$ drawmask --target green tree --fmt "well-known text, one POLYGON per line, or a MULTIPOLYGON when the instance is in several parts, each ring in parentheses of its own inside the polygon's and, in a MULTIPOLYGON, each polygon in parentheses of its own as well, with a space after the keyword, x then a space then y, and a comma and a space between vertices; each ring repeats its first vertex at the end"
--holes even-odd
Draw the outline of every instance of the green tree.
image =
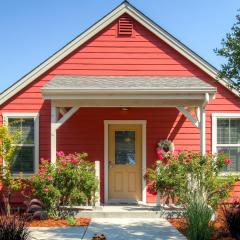
POLYGON ((231 32, 226 34, 226 38, 221 41, 222 48, 214 50, 217 55, 225 57, 227 61, 225 64, 222 64, 221 69, 219 73, 219 77, 221 78, 225 77, 233 80, 233 83, 231 87, 235 87, 240 93, 240 16, 239 13, 236 17, 237 22, 235 23, 231 29, 231 32))
POLYGON ((4 187, 2 191, 3 196, 6 202, 7 212, 7 214, 9 217, 11 208, 10 207, 10 201, 12 193, 20 190, 21 186, 21 176, 17 178, 13 177, 11 169, 14 162, 14 157, 16 153, 16 145, 13 144, 19 141, 21 134, 19 131, 13 134, 11 134, 7 127, 8 126, 3 125, 1 126, 0 127, 0 159, 5 162, 0 164, 0 181, 3 185, 4 187))

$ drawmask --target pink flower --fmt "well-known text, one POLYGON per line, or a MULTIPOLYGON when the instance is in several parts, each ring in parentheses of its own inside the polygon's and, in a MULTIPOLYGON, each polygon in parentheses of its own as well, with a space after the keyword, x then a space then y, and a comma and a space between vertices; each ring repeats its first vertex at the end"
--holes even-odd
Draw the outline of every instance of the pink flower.
POLYGON ((156 154, 157 152, 157 156, 158 160, 162 160, 160 161, 164 160, 164 153, 163 149, 159 149, 158 147, 156 154))
POLYGON ((68 164, 66 163, 68 162, 64 159, 60 162, 64 165, 68 164))
POLYGON ((232 164, 232 160, 230 159, 225 159, 224 162, 224 164, 228 165, 232 164))
POLYGON ((52 176, 48 176, 48 181, 53 181, 53 177, 52 176))
POLYGON ((76 159, 72 159, 71 158, 70 163, 75 164, 79 161, 76 159))
POLYGON ((48 190, 50 189, 46 188, 45 187, 44 192, 48 193, 50 191, 48 190))
POLYGON ((65 155, 63 151, 59 151, 56 153, 57 157, 64 157, 65 155))

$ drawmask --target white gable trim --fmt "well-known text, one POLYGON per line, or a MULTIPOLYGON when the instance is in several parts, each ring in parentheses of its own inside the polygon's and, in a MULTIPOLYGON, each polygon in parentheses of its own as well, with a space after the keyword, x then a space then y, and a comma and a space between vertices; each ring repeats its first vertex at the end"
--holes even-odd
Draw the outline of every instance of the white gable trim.
MULTIPOLYGON (((87 30, 80 35, 57 52, 21 79, 9 88, 3 92, 0 96, 0 105, 9 99, 44 73, 79 47, 106 27, 112 22, 125 13, 129 14, 132 17, 169 45, 176 50, 209 75, 215 79, 217 79, 218 71, 212 66, 180 42, 167 32, 164 30, 127 2, 123 2, 123 3, 87 30)), ((227 79, 222 79, 218 81, 223 85, 239 97, 239 92, 235 89, 229 89, 229 84, 231 84, 231 81, 227 79)))

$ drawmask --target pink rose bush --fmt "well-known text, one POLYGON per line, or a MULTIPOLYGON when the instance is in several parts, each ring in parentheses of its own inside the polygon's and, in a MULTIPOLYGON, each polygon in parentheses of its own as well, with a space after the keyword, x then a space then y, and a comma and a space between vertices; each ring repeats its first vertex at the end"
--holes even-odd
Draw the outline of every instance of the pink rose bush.
POLYGON ((235 179, 234 177, 230 176, 223 178, 221 176, 221 171, 233 162, 223 153, 215 154, 208 153, 204 156, 197 152, 183 151, 167 152, 158 148, 157 151, 157 157, 158 159, 152 167, 147 169, 145 176, 148 183, 149 192, 159 192, 167 196, 171 196, 174 195, 178 197, 178 201, 183 204, 188 203, 190 196, 198 194, 205 198, 208 204, 213 207, 222 199, 227 196, 231 186, 235 179))
POLYGON ((51 164, 50 160, 41 159, 39 173, 35 176, 32 179, 35 197, 37 197, 42 200, 47 209, 50 216, 56 216, 58 213, 59 205, 70 205, 74 204, 78 205, 83 204, 89 204, 94 198, 95 193, 97 186, 97 181, 95 176, 95 172, 94 163, 86 160, 88 154, 84 153, 66 154, 62 151, 56 152, 57 159, 56 164, 51 164))

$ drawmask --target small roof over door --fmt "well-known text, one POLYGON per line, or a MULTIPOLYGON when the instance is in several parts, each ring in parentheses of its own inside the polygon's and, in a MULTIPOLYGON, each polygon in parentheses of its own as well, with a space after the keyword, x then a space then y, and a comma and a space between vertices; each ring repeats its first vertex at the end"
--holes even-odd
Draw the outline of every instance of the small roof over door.
POLYGON ((216 91, 216 88, 196 77, 170 77, 128 76, 56 76, 43 87, 41 91, 45 99, 49 99, 57 101, 58 105, 69 106, 77 105, 84 106, 124 106, 141 107, 174 106, 182 105, 185 106, 198 106, 203 104, 206 99, 206 93, 210 99, 213 97, 216 91))

